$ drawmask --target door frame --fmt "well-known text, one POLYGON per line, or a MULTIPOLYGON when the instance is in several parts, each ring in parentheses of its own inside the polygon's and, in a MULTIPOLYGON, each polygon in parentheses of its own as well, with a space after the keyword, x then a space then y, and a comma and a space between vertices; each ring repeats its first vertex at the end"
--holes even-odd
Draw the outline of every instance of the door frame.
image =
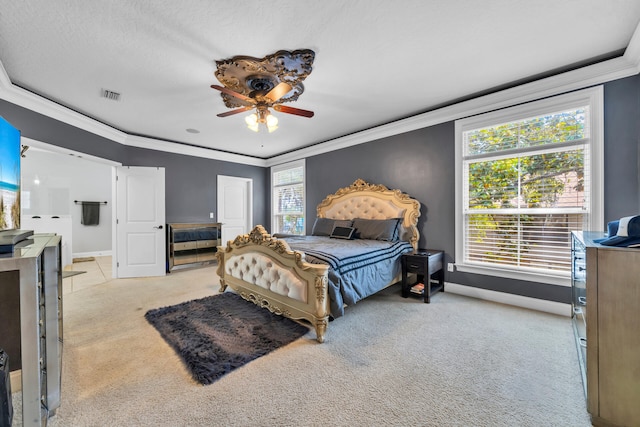
MULTIPOLYGON (((217 175, 216 198, 217 196, 217 215, 218 221, 221 221, 224 204, 221 188, 221 181, 234 181, 245 184, 248 188, 247 195, 247 203, 244 205, 247 206, 246 219, 247 217, 246 228, 247 233, 250 232, 253 224, 253 179, 251 178, 223 175, 217 175)), ((224 247, 227 242, 223 239, 221 243, 224 247)), ((221 224, 222 232, 224 232, 224 224, 221 224)))
MULTIPOLYGON (((118 177, 117 177, 119 169, 132 167, 133 168, 160 169, 165 169, 164 167, 150 166, 129 166, 119 165, 112 168, 112 213, 112 278, 119 278, 118 263, 119 258, 118 249, 118 205, 120 201, 118 198, 117 183, 118 177)), ((163 216, 163 223, 160 228, 163 230, 164 250, 163 248, 164 255, 163 270, 163 275, 166 274, 166 231, 164 227, 166 227, 166 219, 164 216, 166 213, 166 194, 163 194, 162 204, 163 216)), ((162 178, 165 182, 165 175, 163 174, 162 178)), ((138 276, 142 278, 147 276, 138 276)), ((163 181, 163 187, 165 184, 163 181)), ((129 278, 132 276, 126 276, 129 278)))

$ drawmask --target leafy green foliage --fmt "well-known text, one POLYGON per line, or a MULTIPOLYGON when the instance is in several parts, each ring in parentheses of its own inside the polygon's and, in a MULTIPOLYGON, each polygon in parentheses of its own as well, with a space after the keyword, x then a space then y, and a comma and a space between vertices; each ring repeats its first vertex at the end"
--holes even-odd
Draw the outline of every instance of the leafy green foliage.
MULTIPOLYGON (((579 208, 583 206, 585 147, 580 145, 567 147, 556 144, 580 140, 586 137, 585 119, 586 113, 583 108, 495 126, 476 130, 466 133, 467 155, 478 157, 468 161, 468 209, 479 212, 469 216, 470 239, 476 243, 475 248, 482 248, 482 254, 470 255, 489 262, 506 263, 526 259, 527 253, 534 251, 539 239, 535 235, 552 228, 555 232, 559 220, 559 214, 530 215, 521 209, 538 208, 579 208), (518 209, 520 213, 503 212, 481 214, 482 209, 518 209)), ((568 225, 563 240, 568 241, 569 234, 568 225)))

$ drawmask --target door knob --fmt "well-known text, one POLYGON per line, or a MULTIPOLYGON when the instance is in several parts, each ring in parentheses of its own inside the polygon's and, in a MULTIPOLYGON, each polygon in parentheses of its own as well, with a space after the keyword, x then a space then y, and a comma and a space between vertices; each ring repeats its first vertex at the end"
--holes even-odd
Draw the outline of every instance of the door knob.
POLYGON ((152 228, 159 229, 163 229, 163 226, 161 225, 159 226, 155 226, 152 228))

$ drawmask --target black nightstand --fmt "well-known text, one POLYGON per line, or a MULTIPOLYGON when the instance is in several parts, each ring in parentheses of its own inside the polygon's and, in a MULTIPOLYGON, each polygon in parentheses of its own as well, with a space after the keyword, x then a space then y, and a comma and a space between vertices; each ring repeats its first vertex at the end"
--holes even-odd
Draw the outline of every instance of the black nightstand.
POLYGON ((424 296, 424 303, 430 303, 430 299, 433 294, 440 291, 444 292, 444 284, 443 251, 426 249, 420 249, 410 253, 403 254, 401 258, 402 270, 402 296, 406 299, 409 295, 424 296), (411 287, 417 283, 424 283, 424 289, 421 294, 411 291, 411 287), (413 284, 409 284, 407 280, 408 273, 417 273, 417 282, 413 284), (439 283, 436 285, 432 285, 431 281, 433 274, 439 283))

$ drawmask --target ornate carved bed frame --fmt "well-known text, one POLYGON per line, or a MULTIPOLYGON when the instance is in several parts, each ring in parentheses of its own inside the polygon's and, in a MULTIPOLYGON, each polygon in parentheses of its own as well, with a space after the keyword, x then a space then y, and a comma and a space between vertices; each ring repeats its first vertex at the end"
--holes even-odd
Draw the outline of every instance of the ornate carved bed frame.
MULTIPOLYGON (((329 316, 328 265, 306 263, 304 253, 291 250, 286 242, 272 236, 259 224, 248 234, 238 236, 225 247, 220 245, 217 253, 221 292, 230 287, 245 299, 278 314, 294 319, 305 319, 315 327, 317 342, 324 342, 329 316)), ((351 186, 339 189, 336 193, 326 197, 317 207, 317 216, 321 218, 340 219, 352 219, 356 218, 377 219, 402 218, 400 238, 409 242, 416 249, 419 237, 417 222, 420 215, 420 204, 414 199, 399 190, 390 190, 383 185, 372 185, 358 178, 351 186)), ((397 276, 388 286, 399 281, 397 276)))

